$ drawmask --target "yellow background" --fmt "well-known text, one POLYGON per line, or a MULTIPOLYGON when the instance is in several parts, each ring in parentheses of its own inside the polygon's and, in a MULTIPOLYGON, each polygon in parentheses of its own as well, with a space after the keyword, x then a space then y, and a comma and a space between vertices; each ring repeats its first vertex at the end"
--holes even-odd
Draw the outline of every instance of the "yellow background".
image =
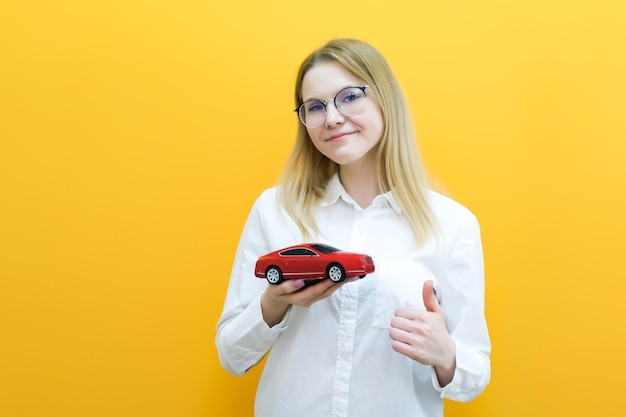
POLYGON ((475 212, 481 221, 486 258, 487 312, 493 344, 493 376, 485 393, 471 404, 448 403, 446 416, 496 417, 626 415, 623 394, 625 373, 626 207, 626 9, 622 0, 430 1, 266 1, 169 0, 39 1, 4 2, 0 8, 0 417, 250 416, 259 369, 240 379, 220 369, 213 341, 237 241, 251 203, 264 188, 273 185, 291 147, 296 125, 292 93, 296 67, 307 53, 334 36, 360 37, 381 50, 395 69, 412 108, 424 161, 439 186, 475 212))

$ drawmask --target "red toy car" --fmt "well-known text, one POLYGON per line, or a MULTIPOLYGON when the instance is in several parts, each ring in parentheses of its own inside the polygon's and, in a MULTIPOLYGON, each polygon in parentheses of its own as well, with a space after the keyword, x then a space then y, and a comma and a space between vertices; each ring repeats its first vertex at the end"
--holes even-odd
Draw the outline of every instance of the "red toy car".
POLYGON ((335 282, 341 282, 350 277, 364 277, 368 274, 374 272, 375 268, 372 258, 368 255, 343 251, 328 245, 316 243, 305 243, 284 248, 262 256, 257 260, 255 268, 255 275, 260 278, 266 278, 270 284, 278 284, 285 279, 317 279, 328 278, 335 282))

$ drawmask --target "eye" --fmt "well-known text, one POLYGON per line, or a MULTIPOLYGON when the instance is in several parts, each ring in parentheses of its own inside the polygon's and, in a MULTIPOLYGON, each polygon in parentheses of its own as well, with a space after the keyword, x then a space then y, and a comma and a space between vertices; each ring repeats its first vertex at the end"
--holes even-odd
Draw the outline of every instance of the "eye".
POLYGON ((364 92, 357 88, 349 88, 339 93, 338 97, 338 101, 341 103, 349 103, 364 97, 364 92))
POLYGON ((320 101, 313 101, 309 102, 304 104, 306 104, 305 109, 307 113, 322 112, 326 109, 325 108, 324 104, 320 101))

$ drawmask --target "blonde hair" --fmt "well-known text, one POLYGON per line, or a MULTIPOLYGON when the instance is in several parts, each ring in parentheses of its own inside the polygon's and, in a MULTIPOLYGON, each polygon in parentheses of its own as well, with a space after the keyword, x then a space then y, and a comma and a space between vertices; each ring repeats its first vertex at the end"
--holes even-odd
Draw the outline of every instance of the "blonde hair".
MULTIPOLYGON (((302 63, 297 74, 295 93, 296 106, 302 104, 301 88, 304 75, 317 64, 325 62, 336 62, 360 78, 375 91, 381 108, 384 122, 384 131, 377 150, 376 163, 379 185, 382 192, 390 191, 406 216, 413 230, 417 246, 422 247, 437 231, 436 219, 428 203, 428 185, 423 166, 420 160, 409 112, 401 88, 384 57, 375 49, 363 41, 352 39, 336 39, 310 54, 302 63)), ((299 122, 295 145, 283 172, 279 197, 282 205, 307 240, 320 232, 315 220, 315 211, 324 195, 328 182, 338 170, 338 165, 316 149, 305 127, 299 122)))

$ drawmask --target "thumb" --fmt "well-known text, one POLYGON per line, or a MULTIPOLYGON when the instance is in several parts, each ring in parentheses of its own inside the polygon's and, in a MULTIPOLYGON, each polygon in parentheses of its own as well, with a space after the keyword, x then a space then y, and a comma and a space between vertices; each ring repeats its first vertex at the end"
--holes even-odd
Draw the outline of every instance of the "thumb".
POLYGON ((423 288, 423 300, 426 310, 430 312, 441 313, 443 312, 435 295, 432 279, 427 281, 425 281, 423 288))
POLYGON ((293 280, 289 280, 293 289, 292 291, 296 291, 300 289, 305 286, 305 280, 303 279, 295 279, 293 280))

